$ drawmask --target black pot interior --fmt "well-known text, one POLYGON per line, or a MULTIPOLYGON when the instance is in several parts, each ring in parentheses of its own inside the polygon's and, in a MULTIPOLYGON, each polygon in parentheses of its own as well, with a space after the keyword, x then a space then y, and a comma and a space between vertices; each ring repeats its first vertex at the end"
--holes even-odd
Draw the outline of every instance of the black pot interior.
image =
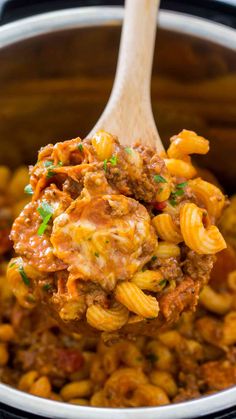
MULTIPOLYGON (((6 164, 15 167, 22 163, 30 164, 35 161, 37 151, 42 145, 79 136, 84 137, 92 128, 102 111, 108 99, 114 77, 120 34, 120 25, 108 25, 100 27, 82 28, 54 33, 36 37, 2 49, 0 53, 0 138, 1 143, 0 154, 0 164, 6 164)), ((155 54, 152 87, 153 110, 160 135, 167 147, 169 137, 185 128, 195 130, 211 141, 211 150, 208 156, 198 159, 197 163, 213 171, 229 194, 233 192, 236 172, 235 158, 236 144, 236 66, 235 53, 228 49, 195 37, 191 37, 164 30, 158 30, 155 54)))

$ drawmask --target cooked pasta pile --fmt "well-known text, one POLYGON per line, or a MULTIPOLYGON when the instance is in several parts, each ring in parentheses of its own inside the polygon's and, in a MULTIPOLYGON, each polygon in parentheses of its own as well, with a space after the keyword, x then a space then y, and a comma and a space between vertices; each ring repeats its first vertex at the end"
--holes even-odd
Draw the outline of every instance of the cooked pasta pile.
MULTIPOLYGON (((0 253, 0 381, 37 396, 80 405, 115 407, 155 406, 187 400, 216 392, 236 384, 236 332, 236 262, 235 243, 232 239, 235 226, 236 212, 235 205, 230 206, 221 219, 221 228, 225 233, 226 241, 230 241, 234 247, 230 247, 218 253, 209 284, 204 287, 201 293, 199 305, 195 313, 183 313, 177 324, 160 333, 154 338, 138 336, 131 341, 122 339, 113 345, 107 347, 102 340, 94 337, 84 337, 61 329, 55 321, 40 307, 35 307, 34 296, 28 292, 23 299, 24 291, 20 291, 18 279, 13 287, 6 279, 7 264, 12 252, 12 244, 7 238, 13 220, 26 204, 24 192, 24 186, 28 181, 27 169, 23 166, 12 173, 5 167, 0 167, 0 218, 1 222, 0 253)), ((21 269, 21 284, 28 286, 25 271, 21 269)), ((141 276, 135 277, 145 282, 145 271, 141 272, 141 276)), ((49 286, 44 286, 46 293, 49 286)), ((236 201, 236 195, 231 202, 236 201)))
MULTIPOLYGON (((117 407, 157 406, 170 403, 175 403, 213 393, 236 384, 236 252, 230 245, 218 254, 216 263, 211 274, 211 279, 201 292, 199 305, 195 313, 184 313, 176 325, 152 338, 140 336, 133 340, 121 340, 113 345, 107 347, 102 340, 97 338, 85 338, 75 333, 71 334, 59 328, 57 323, 40 307, 33 308, 29 298, 29 305, 24 308, 18 303, 6 279, 7 260, 9 253, 2 252, 0 267, 0 381, 15 387, 20 390, 38 396, 79 405, 117 407)), ((223 217, 221 224, 223 228, 229 228, 228 217, 223 217)), ((12 208, 16 207, 14 203, 20 198, 11 196, 12 208)), ((234 206, 231 213, 236 217, 236 211, 234 206)), ((1 235, 0 244, 2 244, 5 236, 1 235)))
POLYGON ((173 137, 166 156, 161 157, 152 149, 136 144, 133 148, 121 146, 115 137, 103 131, 96 133, 92 139, 82 141, 78 138, 42 148, 35 166, 30 168, 30 182, 25 191, 33 197, 14 222, 11 234, 17 256, 10 261, 7 276, 16 297, 23 307, 32 307, 41 302, 47 305, 56 318, 75 331, 88 334, 103 333, 104 339, 114 339, 117 335, 121 336, 142 334, 155 335, 157 329, 176 320, 183 311, 195 309, 201 288, 208 282, 216 254, 226 247, 225 240, 216 226, 225 204, 225 197, 218 187, 200 178, 189 156, 194 153, 205 154, 209 151, 209 141, 190 131, 184 130, 178 135, 173 137))

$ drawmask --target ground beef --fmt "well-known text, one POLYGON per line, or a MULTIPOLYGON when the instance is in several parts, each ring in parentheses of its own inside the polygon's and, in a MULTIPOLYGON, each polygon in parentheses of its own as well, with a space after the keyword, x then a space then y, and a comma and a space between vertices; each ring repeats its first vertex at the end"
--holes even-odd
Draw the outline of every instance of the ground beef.
POLYGON ((174 403, 176 403, 197 398, 201 396, 199 389, 199 384, 197 378, 194 373, 185 373, 181 371, 179 374, 179 378, 178 376, 180 386, 178 394, 177 394, 173 400, 174 403))
POLYGON ((187 275, 189 275, 192 279, 196 279, 200 281, 202 284, 206 284, 209 280, 210 274, 216 259, 215 255, 202 255, 198 254, 185 246, 183 250, 183 254, 184 252, 186 256, 186 258, 182 266, 183 272, 187 275))
POLYGON ((173 257, 169 257, 171 258, 158 258, 150 262, 151 269, 160 269, 161 273, 162 273, 164 278, 169 281, 171 280, 175 280, 179 283, 183 278, 183 273, 179 265, 179 263, 177 259, 173 257))
POLYGON ((231 364, 229 361, 217 361, 211 362, 206 363, 200 367, 201 376, 207 386, 208 386, 209 390, 218 391, 234 385, 236 384, 236 366, 231 364))
POLYGON ((83 183, 80 181, 76 182, 71 178, 67 178, 63 184, 63 191, 70 195, 73 200, 77 198, 80 194, 83 188, 83 183))
POLYGON ((197 304, 199 296, 199 291, 200 285, 198 281, 194 282, 191 278, 187 278, 181 282, 173 291, 169 291, 161 297, 159 302, 160 304, 160 309, 162 313, 168 322, 171 322, 178 319, 180 313, 184 310, 194 310, 197 304))

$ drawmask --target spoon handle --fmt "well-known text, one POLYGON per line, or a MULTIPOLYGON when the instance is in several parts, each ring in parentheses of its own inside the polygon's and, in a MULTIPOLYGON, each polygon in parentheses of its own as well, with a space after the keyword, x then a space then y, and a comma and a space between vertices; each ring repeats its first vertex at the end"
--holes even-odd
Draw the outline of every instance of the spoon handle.
POLYGON ((125 16, 121 39, 119 55, 115 81, 114 86, 114 93, 119 94, 124 91, 126 94, 127 90, 133 94, 138 93, 137 99, 141 99, 146 96, 149 96, 152 67, 156 30, 156 23, 158 6, 160 0, 126 0, 125 5, 125 16))
POLYGON ((99 129, 103 129, 112 133, 118 136, 120 142, 124 145, 132 145, 136 140, 140 140, 142 144, 156 147, 158 151, 163 151, 163 146, 157 131, 151 107, 150 88, 153 56, 155 41, 157 12, 160 0, 126 0, 125 5, 125 15, 121 38, 120 48, 115 80, 110 98, 104 111, 90 135, 99 129))

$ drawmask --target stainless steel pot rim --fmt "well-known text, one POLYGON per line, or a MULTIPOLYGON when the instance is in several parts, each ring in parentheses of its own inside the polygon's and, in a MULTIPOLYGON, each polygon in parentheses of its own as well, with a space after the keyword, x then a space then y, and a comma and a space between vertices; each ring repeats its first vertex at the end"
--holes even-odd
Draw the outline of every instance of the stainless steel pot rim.
POLYGON ((153 407, 133 408, 125 409, 77 406, 65 403, 44 399, 27 394, 0 383, 0 401, 7 405, 11 406, 24 411, 55 419, 102 419, 106 418, 119 419, 148 419, 185 419, 196 418, 225 409, 235 405, 236 399, 236 388, 225 390, 213 395, 190 401, 167 406, 153 407))
MULTIPOLYGON (((110 24, 115 25, 120 24, 123 18, 123 7, 101 7, 92 7, 76 8, 41 14, 28 18, 22 19, 13 23, 7 24, 0 28, 0 48, 5 47, 13 43, 28 39, 38 35, 54 32, 58 30, 66 30, 78 27, 94 26, 110 24)), ((158 24, 160 28, 188 35, 196 36, 199 38, 207 40, 216 44, 221 45, 229 49, 236 50, 236 31, 221 24, 210 22, 208 20, 181 13, 162 10, 159 14, 158 19, 158 24)))
MULTIPOLYGON (((7 405, 32 413, 47 417, 61 419, 102 419, 106 418, 121 419, 143 419, 145 414, 145 419, 188 419, 201 416, 233 406, 236 402, 236 386, 213 395, 194 400, 173 405, 149 408, 118 409, 77 406, 40 398, 21 392, 4 384, 0 384, 0 401, 7 405)), ((8 24, 0 28, 0 48, 40 35, 62 30, 72 29, 78 27, 87 27, 103 25, 120 25, 123 17, 123 9, 119 7, 91 7, 89 8, 79 8, 48 13, 39 15, 8 24)), ((232 50, 236 50, 236 33, 233 29, 192 16, 166 11, 161 11, 158 20, 158 24, 160 28, 204 39, 232 50)))
POLYGON ((236 399, 236 387, 226 390, 213 395, 194 400, 173 405, 169 405, 157 407, 131 408, 103 408, 80 406, 73 405, 41 398, 16 390, 6 385, 0 384, 0 401, 5 404, 24 411, 40 415, 44 417, 59 419, 103 419, 107 418, 118 419, 149 419, 182 419, 199 418, 204 415, 211 413, 217 412, 235 405, 236 399))

